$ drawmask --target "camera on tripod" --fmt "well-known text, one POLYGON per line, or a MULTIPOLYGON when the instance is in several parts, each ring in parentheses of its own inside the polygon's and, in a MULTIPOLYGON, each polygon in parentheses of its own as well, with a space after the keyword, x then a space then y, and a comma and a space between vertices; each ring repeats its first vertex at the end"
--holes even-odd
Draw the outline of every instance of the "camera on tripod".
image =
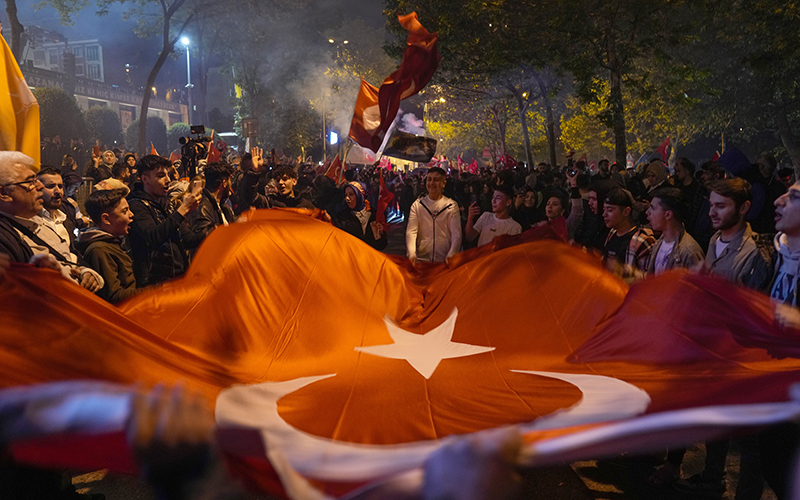
POLYGON ((182 165, 186 170, 190 178, 195 176, 197 173, 198 162, 206 158, 208 153, 206 144, 213 140, 209 137, 205 136, 205 125, 190 126, 190 137, 182 137, 178 140, 181 145, 182 165))

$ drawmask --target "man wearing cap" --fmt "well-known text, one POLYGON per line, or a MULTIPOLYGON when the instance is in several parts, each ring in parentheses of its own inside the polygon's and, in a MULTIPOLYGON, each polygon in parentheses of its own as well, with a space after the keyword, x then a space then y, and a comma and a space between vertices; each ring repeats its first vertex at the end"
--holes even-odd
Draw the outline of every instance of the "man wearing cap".
POLYGON ((633 216, 634 209, 642 209, 635 202, 630 192, 621 188, 615 188, 609 192, 606 197, 603 209, 603 219, 606 226, 610 230, 606 238, 604 248, 606 266, 628 282, 643 277, 646 272, 651 250, 656 241, 651 230, 637 225, 633 216))

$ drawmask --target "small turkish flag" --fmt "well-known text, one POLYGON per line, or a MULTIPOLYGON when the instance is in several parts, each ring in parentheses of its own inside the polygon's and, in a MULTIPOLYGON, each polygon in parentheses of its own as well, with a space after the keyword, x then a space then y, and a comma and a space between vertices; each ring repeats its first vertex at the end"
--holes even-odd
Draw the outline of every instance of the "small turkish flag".
POLYGON ((341 181, 343 177, 343 166, 341 161, 338 155, 336 155, 325 174, 329 178, 332 180, 338 185, 341 181))

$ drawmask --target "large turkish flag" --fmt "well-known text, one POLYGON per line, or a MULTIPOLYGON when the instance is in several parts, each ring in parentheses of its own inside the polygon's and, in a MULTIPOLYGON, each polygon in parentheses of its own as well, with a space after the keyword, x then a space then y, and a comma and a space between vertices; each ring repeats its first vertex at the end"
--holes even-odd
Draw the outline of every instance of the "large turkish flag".
MULTIPOLYGON (((186 276, 113 307, 49 271, 18 265, 0 287, 0 310, 4 326, 0 342, 0 385, 10 386, 71 379, 94 379, 128 384, 184 381, 207 396, 221 428, 251 429, 256 437, 243 447, 241 438, 223 437, 223 445, 263 488, 285 494, 268 470, 256 460, 270 458, 284 482, 296 472, 324 491, 339 493, 369 481, 418 467, 429 453, 453 437, 505 425, 519 425, 528 443, 528 463, 548 463, 676 442, 676 428, 685 438, 700 438, 734 426, 764 423, 750 413, 772 408, 773 421, 798 411, 787 395, 789 386, 800 377, 793 334, 774 327, 768 298, 710 277, 669 274, 628 288, 590 256, 559 242, 534 240, 557 237, 547 226, 457 255, 450 263, 412 268, 406 259, 387 256, 328 224, 287 210, 250 212, 247 222, 219 228, 204 242, 186 276), (695 408, 722 405, 739 420, 703 426, 695 408)), ((17 445, 18 457, 40 461, 48 440, 27 447, 17 445)), ((107 431, 124 420, 120 409, 107 424, 91 423, 107 431)), ((77 460, 74 446, 67 459, 77 460)), ((47 463, 60 463, 49 453, 47 463)))

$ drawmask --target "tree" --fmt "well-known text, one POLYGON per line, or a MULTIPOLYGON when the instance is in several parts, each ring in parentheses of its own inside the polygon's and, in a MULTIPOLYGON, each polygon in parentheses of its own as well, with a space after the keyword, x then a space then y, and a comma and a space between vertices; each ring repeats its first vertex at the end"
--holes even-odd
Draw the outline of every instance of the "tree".
POLYGON ((19 61, 22 48, 22 36, 24 28, 18 18, 16 0, 6 0, 6 11, 10 27, 10 35, 11 41, 10 48, 16 60, 19 61))
POLYGON ((63 138, 79 137, 84 139, 88 138, 87 130, 83 115, 74 97, 59 88, 38 87, 32 91, 39 104, 40 112, 40 128, 42 136, 51 136, 58 133, 63 138))
POLYGON ((179 139, 183 137, 188 137, 190 134, 190 126, 183 122, 177 122, 168 128, 166 133, 167 135, 167 140, 168 150, 171 151, 178 147, 180 143, 179 139))
MULTIPOLYGON (((148 116, 145 125, 147 132, 148 142, 147 147, 143 154, 150 154, 150 141, 153 145, 160 154, 167 154, 172 148, 168 147, 167 140, 167 130, 164 122, 159 116, 148 116)), ((126 144, 135 144, 140 143, 139 131, 141 127, 138 119, 132 122, 128 127, 126 131, 126 144)))
POLYGON ((111 109, 105 106, 91 106, 84 114, 88 132, 91 137, 92 141, 99 140, 103 144, 110 146, 122 141, 122 130, 120 120, 118 114, 111 109))

